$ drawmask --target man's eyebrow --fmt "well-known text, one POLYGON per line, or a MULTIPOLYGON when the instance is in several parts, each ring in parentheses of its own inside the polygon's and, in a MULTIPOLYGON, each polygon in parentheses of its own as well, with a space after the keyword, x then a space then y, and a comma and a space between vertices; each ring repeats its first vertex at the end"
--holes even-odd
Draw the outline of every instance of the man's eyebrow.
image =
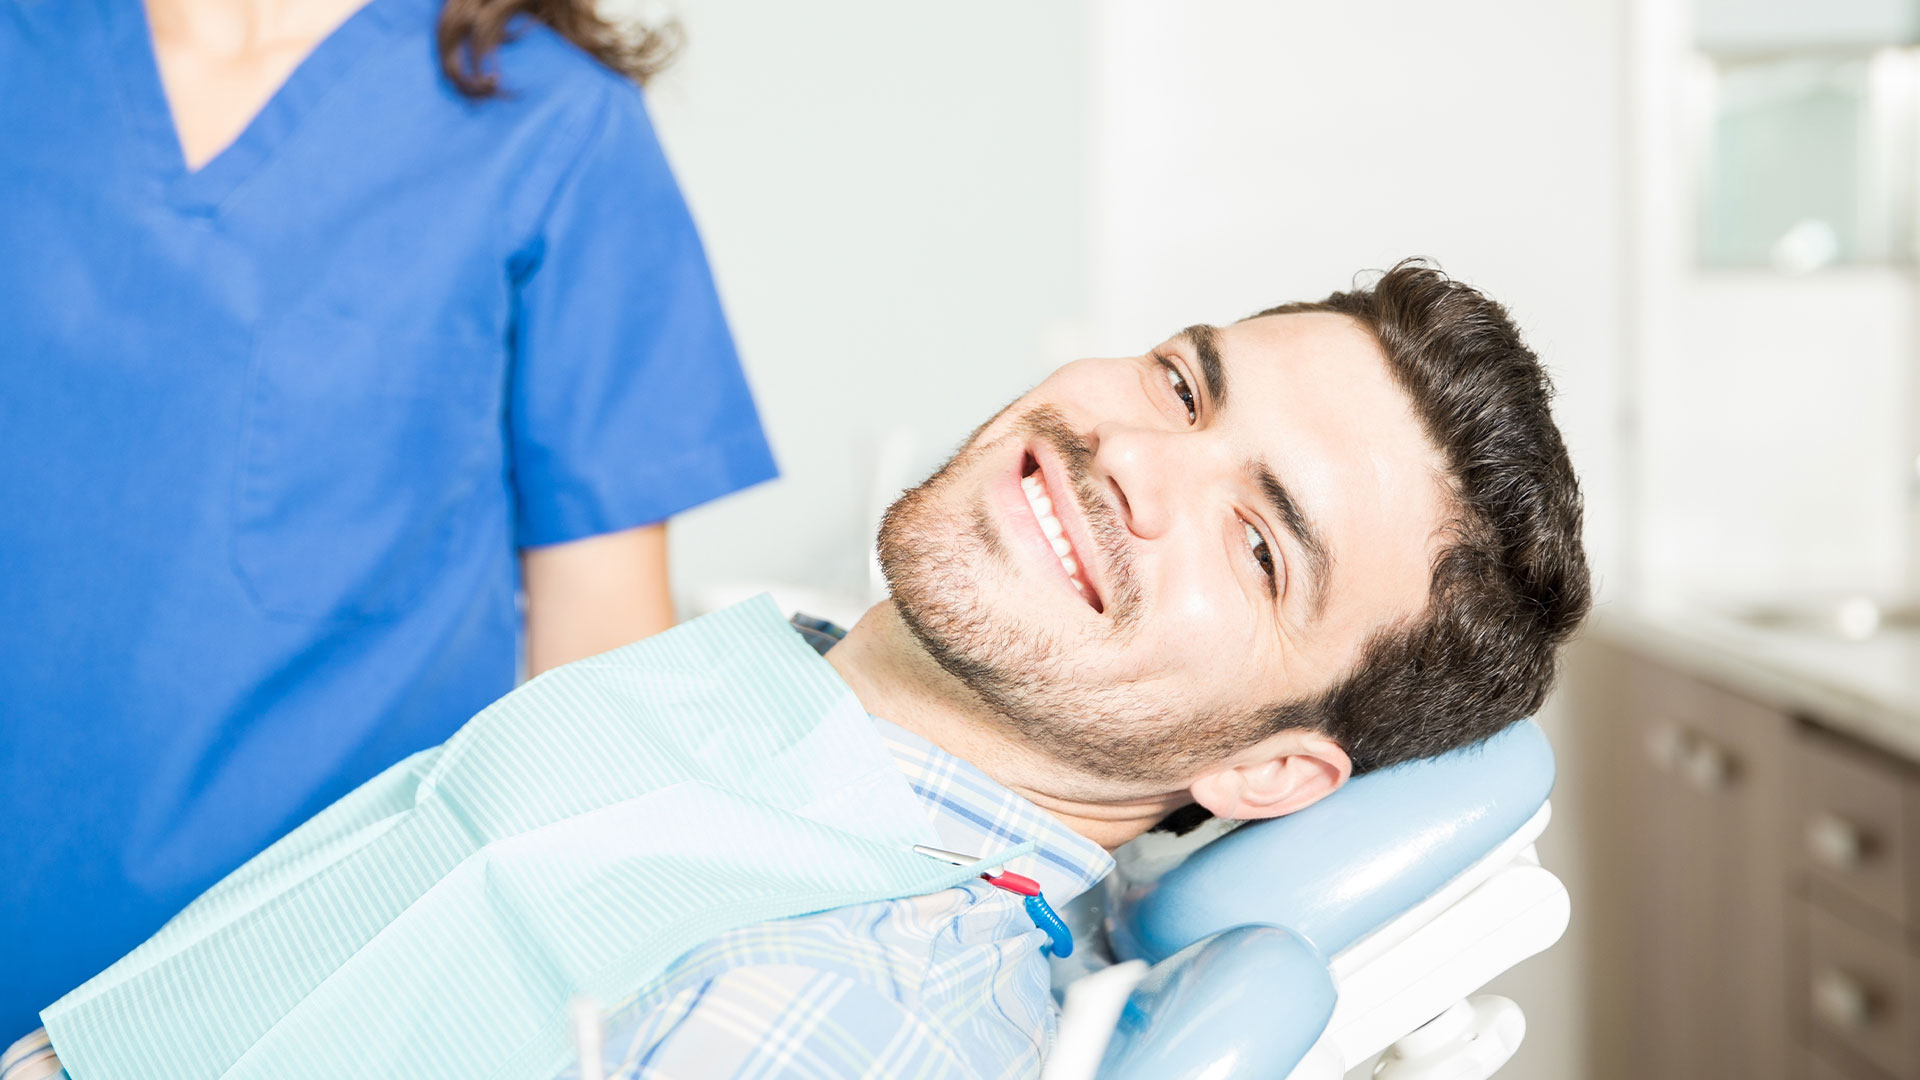
POLYGON ((1329 586, 1332 558, 1321 534, 1300 508, 1290 492, 1265 462, 1256 462, 1252 467, 1253 475, 1282 525, 1293 537, 1305 555, 1310 588, 1309 617, 1316 620, 1324 610, 1329 586))
POLYGON ((1205 383, 1208 399, 1215 411, 1224 408, 1228 388, 1225 370, 1218 348, 1218 331, 1214 326, 1206 324, 1196 324, 1185 329, 1174 337, 1186 339, 1191 344, 1200 364, 1202 379, 1205 383))

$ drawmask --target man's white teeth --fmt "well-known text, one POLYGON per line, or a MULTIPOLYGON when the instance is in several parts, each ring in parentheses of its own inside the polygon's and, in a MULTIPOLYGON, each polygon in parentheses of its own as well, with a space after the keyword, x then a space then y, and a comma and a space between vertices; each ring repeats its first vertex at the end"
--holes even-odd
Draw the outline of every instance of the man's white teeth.
POLYGON ((1021 482, 1023 490, 1037 521, 1073 584, 1084 596, 1088 589, 1078 576, 1078 565, 1072 553, 1072 548, 1059 521, 1052 511, 1052 505, 1039 475, 1035 473, 1024 477, 1021 482))
POLYGON ((1051 514, 1051 502, 1045 491, 1044 486, 1037 473, 1023 477, 1022 485, 1029 501, 1038 513, 1051 514))

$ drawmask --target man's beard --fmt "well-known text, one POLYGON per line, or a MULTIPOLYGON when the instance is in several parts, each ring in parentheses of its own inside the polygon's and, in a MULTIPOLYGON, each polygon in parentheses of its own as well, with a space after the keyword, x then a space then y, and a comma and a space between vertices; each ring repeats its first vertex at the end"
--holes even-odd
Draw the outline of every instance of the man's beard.
POLYGON ((985 452, 979 432, 927 481, 903 494, 887 511, 879 531, 878 554, 897 612, 930 657, 981 699, 998 722, 1050 757, 1102 779, 1132 783, 1174 783, 1265 735, 1258 717, 1195 715, 1180 702, 1155 702, 1152 690, 1133 682, 1096 679, 1074 660, 1082 652, 1119 654, 1140 627, 1145 602, 1133 571, 1131 536, 1091 474, 1092 451, 1057 411, 1042 406, 1020 416, 1005 439, 1031 434, 1047 444, 1066 465, 1066 480, 1104 564, 1106 633, 1071 641, 1022 621, 1017 611, 997 610, 980 587, 1017 572, 982 499, 969 506, 942 505, 951 488, 971 475, 985 452))

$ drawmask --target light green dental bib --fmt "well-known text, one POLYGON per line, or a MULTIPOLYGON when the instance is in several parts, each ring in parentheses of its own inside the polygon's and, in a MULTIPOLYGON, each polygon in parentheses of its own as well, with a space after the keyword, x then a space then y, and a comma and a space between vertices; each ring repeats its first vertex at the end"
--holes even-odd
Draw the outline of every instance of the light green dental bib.
POLYGON ((444 744, 397 764, 276 843, 196 900, 145 944, 41 1014, 57 1053, 75 1080, 337 1080, 348 1078, 547 1080, 570 1061, 565 1005, 581 993, 609 1006, 645 985, 688 949, 724 931, 756 922, 948 888, 1031 846, 1009 849, 974 867, 952 867, 912 853, 912 845, 934 843, 933 828, 848 688, 763 596, 655 637, 542 675, 479 714, 444 744))

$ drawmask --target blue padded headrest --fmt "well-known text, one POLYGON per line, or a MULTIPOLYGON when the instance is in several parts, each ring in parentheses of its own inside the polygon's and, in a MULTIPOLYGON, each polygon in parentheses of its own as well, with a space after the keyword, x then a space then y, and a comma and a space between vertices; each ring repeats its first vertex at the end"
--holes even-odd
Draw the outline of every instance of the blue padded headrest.
POLYGON ((1245 826, 1204 847, 1156 882, 1131 887, 1118 905, 1111 929, 1115 953, 1156 963, 1203 937, 1243 924, 1274 924, 1294 930, 1328 958, 1429 896, 1518 831, 1544 805, 1555 776, 1552 751, 1540 727, 1528 719, 1478 744, 1433 758, 1404 763, 1355 778, 1336 793, 1293 815, 1245 826))
POLYGON ((1338 997, 1324 959, 1294 933, 1272 926, 1240 926, 1199 942, 1155 965, 1130 996, 1117 1021, 1098 1072, 1099 1080, 1196 1080, 1200 1078, 1282 1076, 1309 1051, 1333 1014, 1338 997), (1275 998, 1272 988, 1285 988, 1284 996, 1275 998))

